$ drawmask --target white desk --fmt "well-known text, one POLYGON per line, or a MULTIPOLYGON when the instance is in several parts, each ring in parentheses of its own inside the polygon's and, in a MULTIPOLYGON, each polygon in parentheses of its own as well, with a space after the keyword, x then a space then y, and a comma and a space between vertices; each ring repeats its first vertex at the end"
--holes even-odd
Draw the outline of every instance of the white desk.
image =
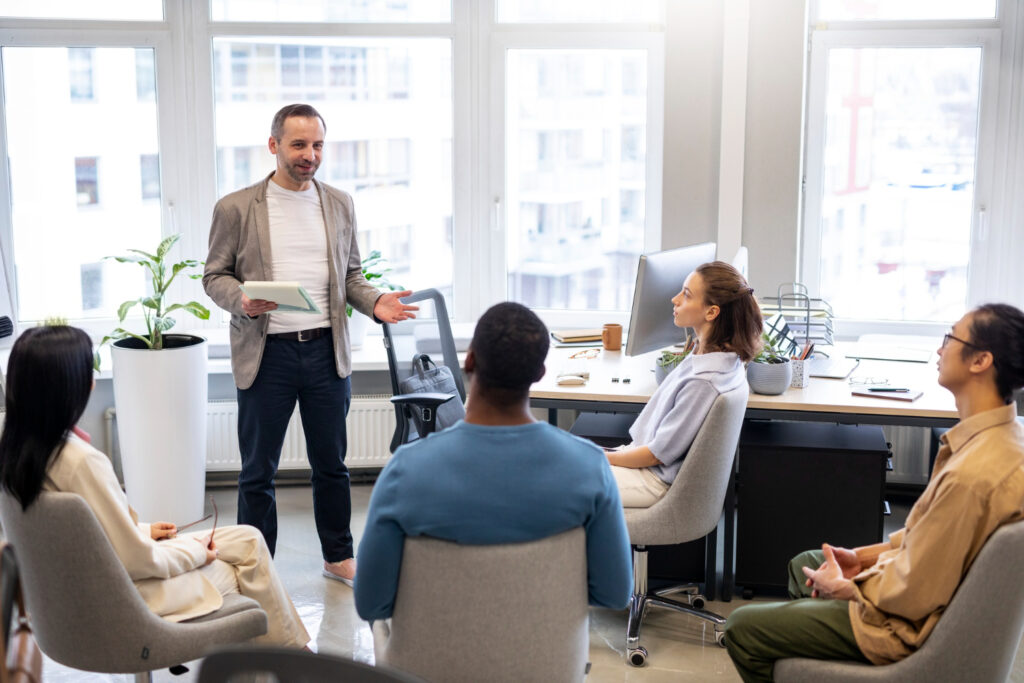
MULTIPOLYGON (((953 396, 937 383, 935 362, 921 363, 863 360, 850 377, 887 378, 891 386, 903 386, 922 391, 924 395, 912 402, 880 398, 853 396, 847 380, 812 378, 804 389, 791 388, 777 397, 750 393, 747 411, 747 418, 779 419, 915 426, 950 426, 958 420, 953 396)), ((658 351, 630 358, 622 352, 600 351, 596 359, 582 360, 568 358, 581 349, 552 347, 547 358, 547 372, 542 380, 533 385, 530 392, 531 405, 555 411, 562 409, 589 410, 600 412, 640 412, 656 388, 654 366, 658 351), (591 378, 583 385, 557 385, 558 370, 568 365, 587 367, 591 378)))

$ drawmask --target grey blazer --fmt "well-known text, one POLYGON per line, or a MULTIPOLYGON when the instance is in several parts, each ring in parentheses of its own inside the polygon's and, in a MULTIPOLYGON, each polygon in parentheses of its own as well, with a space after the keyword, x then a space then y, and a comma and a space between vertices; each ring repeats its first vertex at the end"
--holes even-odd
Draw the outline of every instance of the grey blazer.
MULTIPOLYGON (((269 219, 266 197, 270 175, 263 181, 220 198, 214 208, 203 280, 204 289, 217 305, 231 313, 230 330, 231 357, 234 380, 239 389, 248 389, 256 379, 263 352, 269 320, 267 314, 252 319, 242 311, 240 283, 249 280, 272 280, 272 262, 269 219)), ((356 222, 352 199, 347 193, 314 180, 321 202, 330 253, 328 258, 329 280, 329 317, 335 349, 336 366, 339 377, 351 375, 350 353, 346 311, 346 303, 373 319, 373 307, 382 293, 366 281, 362 273, 361 260, 356 239, 356 222)))

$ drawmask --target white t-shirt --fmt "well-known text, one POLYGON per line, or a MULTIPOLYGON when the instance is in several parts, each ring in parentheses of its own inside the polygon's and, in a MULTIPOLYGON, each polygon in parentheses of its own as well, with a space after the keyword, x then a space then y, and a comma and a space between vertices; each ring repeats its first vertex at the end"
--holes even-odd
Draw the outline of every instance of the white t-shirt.
POLYGON ((277 333, 329 326, 329 274, 326 232, 319 194, 315 186, 303 191, 287 190, 272 180, 267 184, 267 193, 272 261, 272 280, 277 281, 299 281, 321 311, 320 315, 290 312, 271 312, 268 333, 277 333))

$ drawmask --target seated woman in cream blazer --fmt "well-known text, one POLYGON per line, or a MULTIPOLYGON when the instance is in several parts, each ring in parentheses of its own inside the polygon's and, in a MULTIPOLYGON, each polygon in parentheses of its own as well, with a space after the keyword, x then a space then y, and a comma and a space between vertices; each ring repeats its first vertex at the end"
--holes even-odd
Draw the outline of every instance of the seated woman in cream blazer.
POLYGON ((261 644, 303 647, 311 640, 277 574, 261 533, 249 526, 231 526, 217 529, 215 543, 207 532, 177 535, 175 525, 164 522, 141 524, 127 501, 108 458, 88 444, 87 437, 75 426, 85 409, 93 386, 91 341, 85 331, 67 326, 44 326, 26 330, 16 342, 9 358, 6 393, 6 418, 0 444, 0 485, 27 509, 42 491, 72 492, 81 496, 92 509, 116 552, 148 606, 157 614, 174 622, 209 614, 222 606, 222 595, 238 592, 259 602, 268 615, 268 633, 255 641, 261 644))

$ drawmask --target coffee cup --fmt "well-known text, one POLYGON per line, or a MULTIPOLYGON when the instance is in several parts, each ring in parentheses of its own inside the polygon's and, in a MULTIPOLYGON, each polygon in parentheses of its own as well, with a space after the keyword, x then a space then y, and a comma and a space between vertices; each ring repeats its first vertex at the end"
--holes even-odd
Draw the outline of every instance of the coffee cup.
POLYGON ((604 349, 610 351, 616 351, 621 349, 622 341, 622 325, 614 323, 604 324, 602 331, 602 344, 604 349))

